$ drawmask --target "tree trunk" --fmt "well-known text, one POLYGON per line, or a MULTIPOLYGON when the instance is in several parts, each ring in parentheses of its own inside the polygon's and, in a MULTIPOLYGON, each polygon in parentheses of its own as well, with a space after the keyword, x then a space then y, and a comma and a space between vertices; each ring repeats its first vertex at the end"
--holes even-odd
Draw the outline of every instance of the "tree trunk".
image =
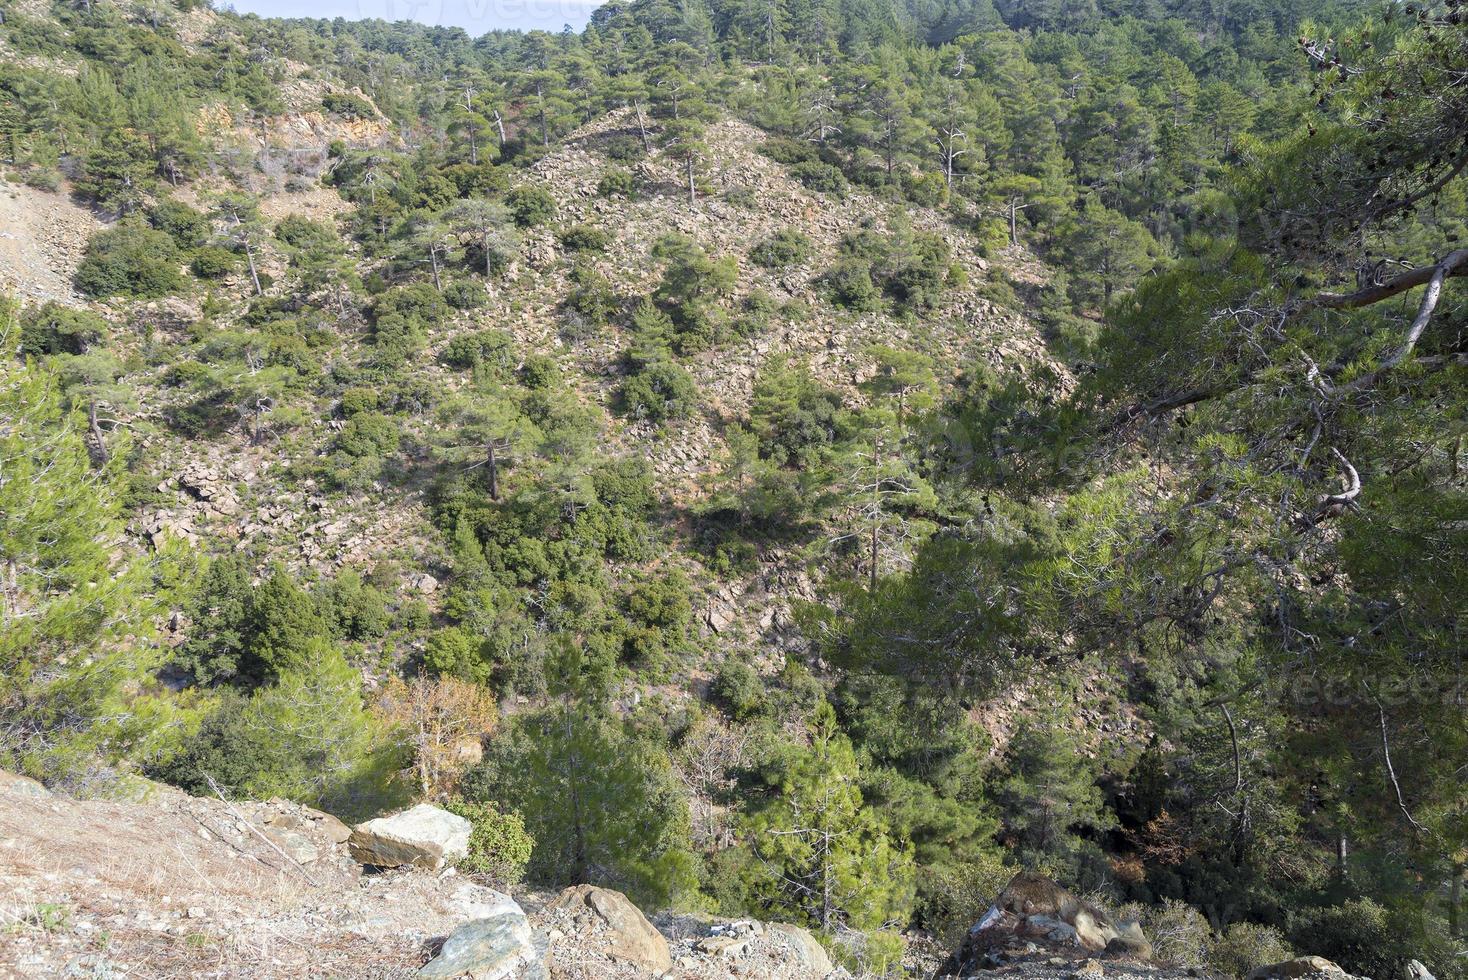
POLYGON ((1462 920, 1462 890, 1464 878, 1468 873, 1468 865, 1455 861, 1452 868, 1447 912, 1449 937, 1455 940, 1464 938, 1468 933, 1462 920))
POLYGON ((486 463, 490 496, 493 501, 499 501, 499 491, 497 467, 497 458, 494 442, 490 441, 486 447, 486 463))
POLYGON ((110 452, 107 446, 105 435, 99 424, 97 402, 91 399, 88 406, 89 446, 89 454, 95 467, 100 469, 106 466, 110 460, 110 452))
POLYGON ((686 160, 686 170, 687 174, 690 204, 696 203, 695 175, 694 170, 694 158, 691 153, 686 160))
POLYGON ((497 130, 500 149, 502 153, 506 142, 506 138, 503 119, 501 114, 497 108, 494 112, 494 120, 497 130))
POLYGON ((649 136, 647 131, 645 118, 641 102, 636 104, 635 108, 641 142, 645 153, 651 153, 649 136))
POLYGON ((438 259, 437 258, 437 245, 431 245, 429 249, 432 268, 433 278, 436 290, 441 293, 442 289, 438 259))
POLYGON ((247 261, 256 296, 264 295, 253 253, 253 249, 247 234, 242 234, 242 239, 247 257, 247 261))

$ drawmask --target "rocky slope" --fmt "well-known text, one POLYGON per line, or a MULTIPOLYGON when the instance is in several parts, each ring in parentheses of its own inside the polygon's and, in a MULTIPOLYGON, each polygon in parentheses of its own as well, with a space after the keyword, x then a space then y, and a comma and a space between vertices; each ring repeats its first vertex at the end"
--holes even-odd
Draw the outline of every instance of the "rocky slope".
MULTIPOLYGON (((327 814, 284 801, 242 802, 196 797, 140 779, 114 791, 127 799, 79 800, 56 796, 29 779, 0 772, 0 977, 451 978, 514 980, 837 980, 851 977, 809 932, 797 926, 664 911, 648 917, 619 892, 584 884, 555 893, 520 890, 512 897, 454 869, 468 842, 469 822, 427 804, 350 828, 327 814)), ((1180 980, 1200 974, 1159 963, 1137 924, 1117 921, 1039 875, 1021 873, 999 895, 944 964, 930 963, 922 975, 1011 980, 1180 980)), ((1316 956, 1256 969, 1249 980, 1356 980, 1316 956)))

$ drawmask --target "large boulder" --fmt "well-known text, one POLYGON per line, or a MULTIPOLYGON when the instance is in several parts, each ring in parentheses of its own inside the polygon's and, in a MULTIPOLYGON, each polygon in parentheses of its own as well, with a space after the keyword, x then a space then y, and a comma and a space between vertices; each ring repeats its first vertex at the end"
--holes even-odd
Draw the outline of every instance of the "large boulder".
POLYGON ((524 913, 516 905, 515 909, 468 922, 458 928, 447 938, 436 956, 418 972, 418 977, 445 980, 449 978, 470 977, 474 980, 526 980, 544 975, 540 954, 536 948, 532 929, 524 913))
POLYGON ((354 829, 348 841, 351 856, 363 865, 386 867, 414 866, 435 871, 466 856, 472 827, 468 820, 430 804, 420 804, 405 811, 363 822, 354 829))
POLYGON ((590 885, 576 885, 563 890, 554 903, 555 908, 577 913, 587 910, 595 916, 605 928, 605 951, 612 959, 631 964, 656 974, 664 973, 672 969, 673 963, 667 941, 632 902, 619 892, 590 885))
POLYGON ((1249 973, 1248 980, 1294 980, 1298 978, 1322 975, 1344 975, 1345 971, 1332 961, 1318 956, 1303 956, 1278 963, 1259 967, 1249 973))
POLYGON ((826 950, 814 936, 807 930, 798 926, 784 923, 770 923, 767 930, 778 940, 786 944, 796 961, 804 966, 817 976, 824 976, 834 971, 834 966, 826 950))

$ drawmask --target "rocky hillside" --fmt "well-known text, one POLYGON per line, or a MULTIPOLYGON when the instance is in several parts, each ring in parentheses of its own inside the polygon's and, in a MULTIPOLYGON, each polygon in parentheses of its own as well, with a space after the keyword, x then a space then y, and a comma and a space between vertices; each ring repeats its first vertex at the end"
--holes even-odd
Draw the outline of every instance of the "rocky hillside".
MULTIPOLYGON (((793 925, 668 912, 647 916, 618 891, 583 884, 554 893, 519 889, 512 897, 453 867, 468 847, 468 823, 428 804, 351 827, 320 811, 278 799, 260 802, 194 797, 139 778, 117 792, 129 801, 77 800, 55 796, 34 781, 0 771, 0 976, 23 978, 89 976, 263 978, 312 977, 561 980, 836 980, 850 976, 809 932, 793 925)), ((1200 974, 1161 963, 1136 922, 1121 923, 1038 875, 1020 874, 1005 888, 945 963, 928 962, 921 975, 1007 980, 1178 980, 1200 974)), ((1308 957, 1256 970, 1249 980, 1354 980, 1329 961, 1308 957)))

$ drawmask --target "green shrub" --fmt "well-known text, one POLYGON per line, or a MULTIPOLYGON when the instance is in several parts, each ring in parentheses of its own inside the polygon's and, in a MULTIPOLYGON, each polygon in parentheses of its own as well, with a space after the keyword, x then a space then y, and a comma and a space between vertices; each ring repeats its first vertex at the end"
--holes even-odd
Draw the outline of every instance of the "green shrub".
POLYGON ((340 237, 332 227, 324 223, 296 215, 288 215, 277 223, 274 230, 275 237, 283 243, 298 250, 334 251, 340 248, 341 242, 340 237))
POLYGON ((322 106, 324 111, 350 119, 369 119, 376 116, 376 111, 370 102, 362 96, 352 92, 329 92, 322 97, 322 106))
POLYGON ((804 234, 795 228, 785 228, 777 231, 768 238, 756 245, 749 253, 752 260, 763 266, 771 268, 784 268, 802 263, 810 256, 813 250, 811 240, 804 234))
POLYGON ((610 234, 604 230, 590 225, 579 224, 570 226, 559 233, 558 237, 563 247, 570 251, 604 251, 610 242, 611 238, 610 234))
POLYGON ((48 302, 39 307, 27 309, 21 318, 20 349, 23 355, 39 357, 54 354, 82 354, 104 339, 107 333, 107 323, 103 318, 87 310, 74 309, 55 302, 48 302))
POLYGON ((492 804, 461 801, 451 801, 444 804, 445 809, 470 821, 472 826, 467 855, 456 864, 459 870, 484 876, 499 886, 514 885, 522 880, 533 851, 534 841, 525 828, 523 820, 516 814, 502 812, 492 804))
POLYGON ((622 408, 632 418, 661 422, 691 416, 697 402, 697 385, 685 369, 669 360, 658 360, 649 364, 624 382, 621 390, 622 408))
POLYGON ((147 213, 148 222, 153 228, 169 235, 180 249, 189 249, 200 245, 210 234, 210 222, 205 214, 181 202, 168 198, 157 202, 147 213))
POLYGON ((1160 906, 1146 910, 1142 922, 1145 932, 1152 943, 1157 957, 1162 960, 1189 969, 1206 967, 1211 934, 1211 929, 1205 917, 1196 909, 1186 903, 1168 899, 1160 906))
POLYGON ((832 300, 836 305, 857 311, 872 311, 882 308, 882 294, 873 281, 870 264, 856 259, 847 259, 837 264, 822 278, 832 300))
POLYGON ((631 171, 620 169, 613 169, 605 172, 600 179, 597 188, 598 195, 604 197, 633 197, 635 192, 635 178, 631 171))
POLYGON ((815 191, 840 196, 844 194, 848 186, 846 178, 838 168, 818 161, 805 161, 791 167, 791 174, 806 188, 815 191))
POLYGON ((87 295, 99 298, 118 296, 145 299, 156 298, 180 292, 186 285, 178 269, 178 250, 171 236, 132 219, 95 234, 88 244, 85 256, 76 273, 76 286, 87 295))
POLYGON ((456 310, 470 310, 480 308, 487 304, 488 298, 483 285, 474 279, 455 279, 444 284, 442 295, 447 304, 456 310))
POLYGON ((499 370, 507 371, 514 367, 517 357, 513 338, 505 330, 489 329, 453 338, 441 353, 441 360, 449 366, 464 369, 471 369, 486 365, 499 370))
POLYGON ((715 703, 731 718, 737 721, 745 721, 758 715, 765 709, 765 690, 763 681, 753 667, 743 660, 730 659, 721 664, 710 688, 710 693, 715 703))
POLYGON ((238 256, 228 249, 219 246, 207 245, 197 249, 190 261, 190 269, 194 275, 202 279, 218 279, 233 273, 239 264, 238 256))
POLYGON ((375 411, 380 403, 380 397, 377 389, 364 387, 352 387, 344 390, 339 403, 339 411, 342 416, 349 418, 363 412, 375 411))
POLYGON ((361 458, 381 458, 397 451, 401 437, 401 431, 396 421, 377 412, 365 411, 352 415, 336 439, 337 448, 351 456, 361 458))
POLYGON ((642 158, 646 153, 640 137, 625 133, 613 134, 607 139, 603 147, 603 151, 608 158, 620 162, 631 162, 642 158))
POLYGON ((1380 978, 1401 976, 1407 962, 1413 958, 1421 959, 1431 968, 1441 949, 1441 940, 1425 932, 1420 917, 1408 912, 1389 909, 1368 898, 1359 898, 1333 906, 1304 909, 1289 930, 1289 943, 1298 950, 1330 959, 1351 974, 1380 978))
POLYGON ((541 187, 533 186, 527 186, 512 189, 506 197, 506 202, 515 219, 516 223, 523 227, 530 227, 545 224, 553 218, 556 210, 555 200, 549 191, 541 187))
POLYGON ((1242 977, 1259 967, 1288 960, 1295 955, 1279 930, 1269 926, 1250 923, 1236 923, 1228 927, 1223 935, 1214 939, 1208 948, 1207 959, 1213 970, 1225 976, 1242 977))
POLYGON ((784 137, 776 137, 765 141, 758 149, 761 154, 779 163, 789 165, 817 161, 819 156, 817 149, 808 142, 784 137))

